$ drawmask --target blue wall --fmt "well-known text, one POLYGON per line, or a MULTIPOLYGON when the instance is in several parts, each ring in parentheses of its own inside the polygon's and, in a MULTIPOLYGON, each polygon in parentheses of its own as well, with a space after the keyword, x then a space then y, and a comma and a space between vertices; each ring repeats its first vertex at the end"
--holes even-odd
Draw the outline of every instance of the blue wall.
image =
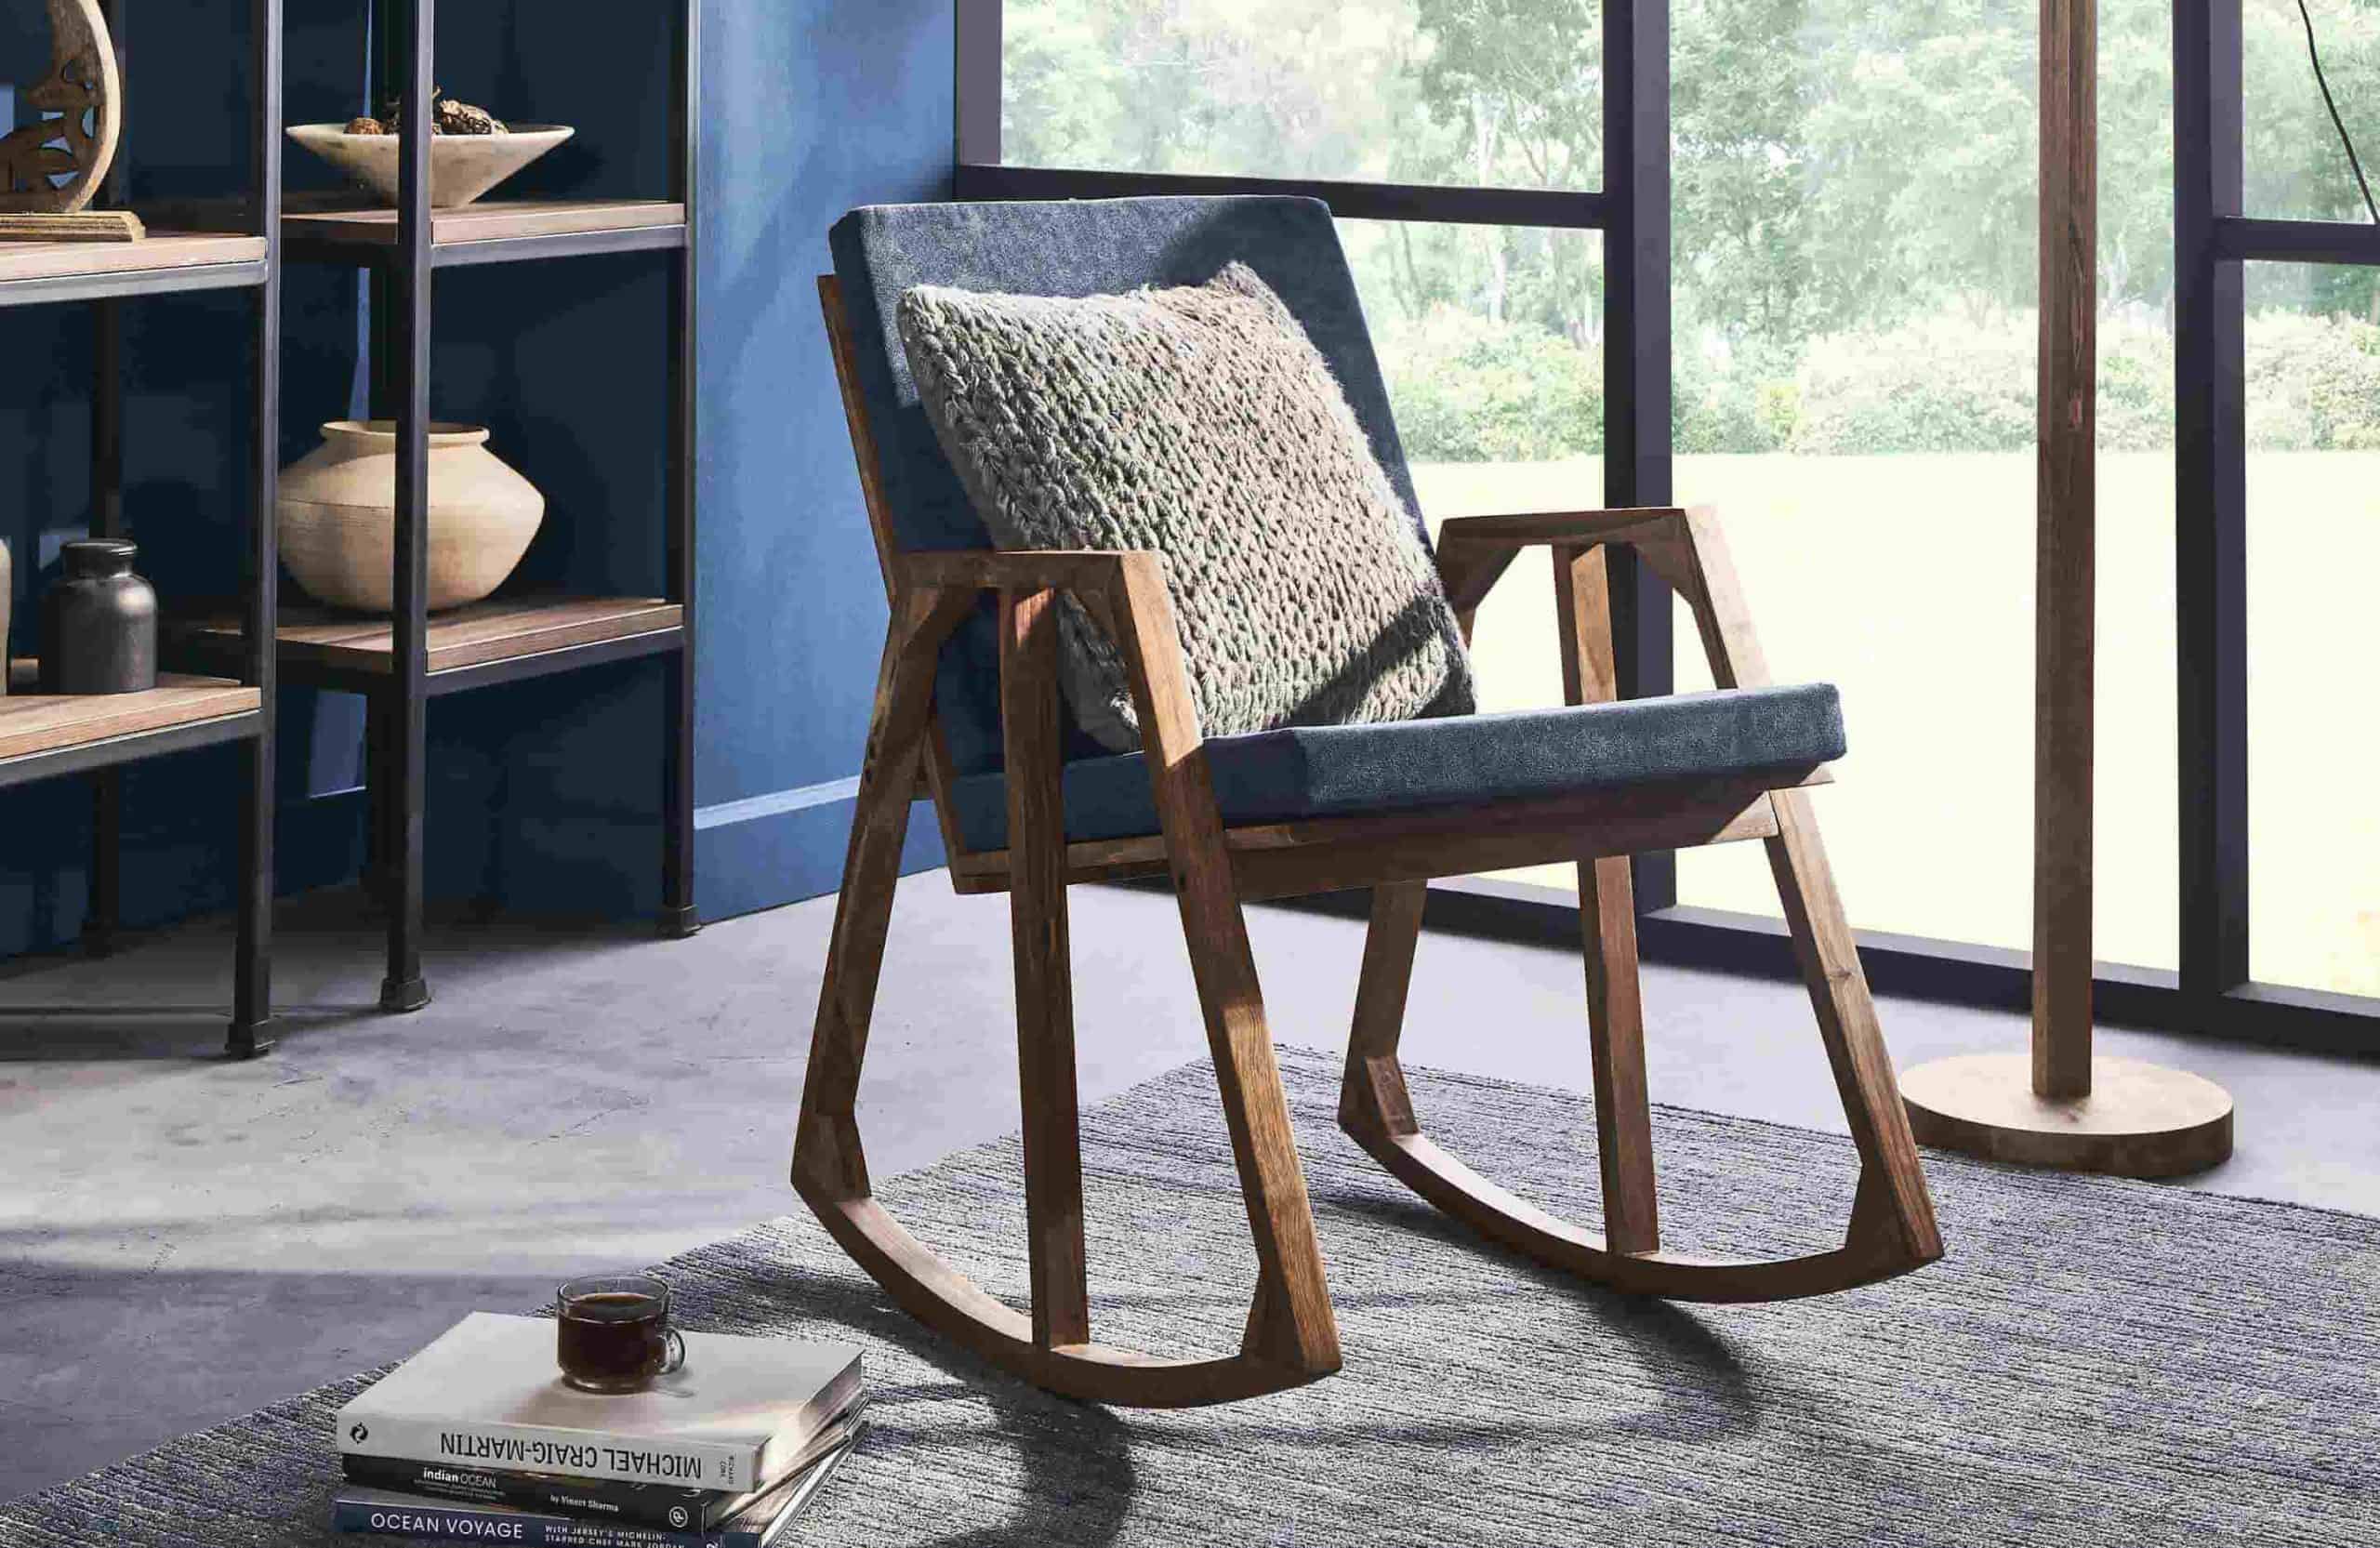
MULTIPOLYGON (((712 0, 703 42, 697 905, 712 920, 834 888, 885 613, 812 284, 831 219, 855 203, 945 197, 952 140, 952 22, 949 0, 812 0, 757 7, 712 0)), ((522 579, 562 588, 660 589, 665 260, 629 257, 446 271, 438 285, 433 412, 491 426, 494 447, 547 492, 550 510, 522 579)), ((630 662, 570 677, 442 699, 430 712, 430 890, 537 911, 638 913, 657 903, 660 668, 630 662)), ((667 35, 661 7, 608 8, 599 34, 577 0, 443 7, 439 81, 453 93, 520 118, 574 123, 580 136, 520 179, 516 192, 651 195, 666 186, 667 35)), ((152 299, 130 309, 128 504, 145 570, 170 597, 228 587, 242 502, 250 311, 243 297, 152 299)), ((88 318, 81 308, 0 311, 0 534, 18 556, 16 641, 25 649, 37 570, 87 520, 88 318)), ((213 7, 135 9, 131 126, 137 197, 218 193, 240 184, 248 86, 242 42, 224 39, 213 7)), ((127 781, 126 913, 144 923, 228 903, 237 754, 220 750, 133 770, 127 781)), ((285 892, 350 878, 361 855, 360 706, 345 695, 284 695, 281 878, 285 892)), ((83 911, 88 787, 71 780, 0 795, 0 954, 71 939, 83 911)), ((311 447, 318 421, 361 411, 361 289, 351 274, 292 266, 285 298, 284 457, 311 447)), ((357 104, 365 38, 350 0, 290 0, 288 94, 292 121, 346 116, 357 104)), ((40 66, 39 15, 0 9, 0 82, 40 66)), ((328 186, 327 175, 293 152, 291 186, 328 186)), ((922 822, 912 865, 939 863, 922 822)))
MULTIPOLYGON (((952 8, 947 0, 807 0, 792 5, 716 7, 705 58, 702 423, 702 509, 728 515, 707 518, 701 602, 705 616, 699 708, 697 889, 705 916, 717 917, 833 890, 839 878, 885 621, 882 591, 818 311, 813 277, 827 271, 826 228, 853 205, 947 198, 954 140, 952 8)), ((938 841, 913 821, 911 866, 940 864, 938 841)))

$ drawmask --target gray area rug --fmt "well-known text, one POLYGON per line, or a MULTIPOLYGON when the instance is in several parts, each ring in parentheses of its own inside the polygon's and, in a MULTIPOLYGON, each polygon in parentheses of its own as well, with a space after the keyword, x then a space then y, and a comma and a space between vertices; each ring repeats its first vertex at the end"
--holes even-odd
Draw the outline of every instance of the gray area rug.
MULTIPOLYGON (((692 1327, 862 1340, 877 1426, 796 1534, 806 1543, 1987 1544, 2380 1543, 2380 1221, 2128 1183, 2041 1175, 1929 1157, 1950 1258, 1911 1277, 1828 1299, 1750 1309, 1634 1303, 1574 1285, 1471 1237, 1411 1198, 1335 1131, 1336 1065, 1283 1051, 1344 1342, 1345 1370, 1323 1383, 1233 1408, 1180 1413, 1116 1412, 1051 1398, 959 1355, 895 1311, 806 1215, 772 1222, 666 1264, 692 1327)), ((1183 1355, 1236 1346, 1254 1272, 1207 1065, 1143 1085, 1085 1116, 1095 1330, 1104 1339, 1183 1355)), ((0 1544, 297 1544, 340 1541, 321 1527, 336 1472, 329 1416, 368 1376, 326 1386, 0 1510, 0 1544)), ((1665 1224, 1677 1246, 1727 1253, 1808 1250, 1838 1240, 1856 1171, 1848 1142, 1783 1127, 1659 1110, 1665 1224)), ((1572 1218, 1593 1219, 1597 1191, 1588 1105, 1568 1093, 1415 1071, 1425 1124, 1475 1164, 1572 1218)), ((1011 1140, 879 1184, 910 1225, 998 1290, 1025 1282, 1019 1145, 1011 1140)))

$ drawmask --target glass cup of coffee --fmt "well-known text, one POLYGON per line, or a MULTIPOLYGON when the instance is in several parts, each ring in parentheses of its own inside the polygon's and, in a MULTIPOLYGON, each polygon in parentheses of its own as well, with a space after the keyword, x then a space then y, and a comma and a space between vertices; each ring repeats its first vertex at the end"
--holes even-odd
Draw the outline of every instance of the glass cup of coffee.
POLYGON ((622 1394, 644 1389, 658 1376, 680 1369, 684 1363, 684 1341, 669 1325, 671 1296, 668 1283, 647 1275, 616 1275, 576 1278, 560 1285, 556 1294, 557 1357, 564 1381, 573 1387, 597 1394, 622 1394))

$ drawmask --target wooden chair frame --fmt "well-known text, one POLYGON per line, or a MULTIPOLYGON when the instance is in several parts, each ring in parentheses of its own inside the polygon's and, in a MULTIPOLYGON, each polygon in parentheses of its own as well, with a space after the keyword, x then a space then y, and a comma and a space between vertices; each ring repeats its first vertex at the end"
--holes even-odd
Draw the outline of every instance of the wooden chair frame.
MULTIPOLYGON (((1340 1110, 1344 1131, 1421 1196, 1482 1233, 1554 1266, 1625 1291, 1712 1301, 1775 1300, 1842 1290, 1921 1267, 1942 1253, 1926 1186, 1857 954, 1801 786, 1826 782, 1823 768, 1781 789, 1758 781, 1712 781, 1449 810, 1226 827, 1219 814, 1157 555, 1082 551, 903 553, 894 544, 840 291, 827 276, 820 294, 892 610, 797 1131, 792 1182, 835 1238, 910 1313, 996 1364, 1062 1395, 1126 1405, 1175 1406, 1233 1400, 1318 1379, 1340 1366, 1336 1324, 1241 909, 1246 901, 1367 886, 1374 895, 1340 1110), (1704 1262, 1661 1250, 1646 1082, 1629 853, 1751 839, 1764 840, 1862 1167, 1843 1247, 1804 1257, 1760 1262, 1704 1262), (1078 882, 1163 873, 1176 893, 1258 1260, 1258 1286, 1239 1351, 1210 1359, 1165 1360, 1091 1342, 1068 949, 1067 887, 1078 882), (933 797, 958 891, 1012 895, 1032 1312, 1019 1313, 975 1287, 906 1231, 872 1197, 853 1106, 912 799, 933 797), (1438 1148, 1421 1131, 1396 1055, 1428 879, 1565 858, 1578 863, 1606 1232, 1599 1237, 1543 1214, 1438 1148), (1138 708, 1160 835, 1086 844, 1064 838, 1055 600, 1072 595, 1119 643, 1138 708), (951 815, 952 767, 931 703, 940 647, 986 592, 997 596, 1010 848, 971 852, 951 815)), ((1456 519, 1440 529, 1438 565, 1467 639, 1479 603, 1524 547, 1552 550, 1568 703, 1605 701, 1616 694, 1605 550, 1629 546, 1691 606, 1720 687, 1753 687, 1768 681, 1714 519, 1707 510, 1663 509, 1456 519)))

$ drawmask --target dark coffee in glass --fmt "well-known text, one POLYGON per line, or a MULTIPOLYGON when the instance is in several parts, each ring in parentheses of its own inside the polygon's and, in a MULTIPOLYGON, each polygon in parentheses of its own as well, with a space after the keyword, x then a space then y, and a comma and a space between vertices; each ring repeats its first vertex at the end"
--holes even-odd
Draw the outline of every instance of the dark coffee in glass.
POLYGON ((590 1277, 563 1283, 557 1291, 557 1358, 566 1383, 584 1391, 611 1394, 641 1390, 659 1375, 681 1368, 684 1358, 682 1339, 669 1327, 670 1295, 668 1284, 648 1275, 590 1277))

